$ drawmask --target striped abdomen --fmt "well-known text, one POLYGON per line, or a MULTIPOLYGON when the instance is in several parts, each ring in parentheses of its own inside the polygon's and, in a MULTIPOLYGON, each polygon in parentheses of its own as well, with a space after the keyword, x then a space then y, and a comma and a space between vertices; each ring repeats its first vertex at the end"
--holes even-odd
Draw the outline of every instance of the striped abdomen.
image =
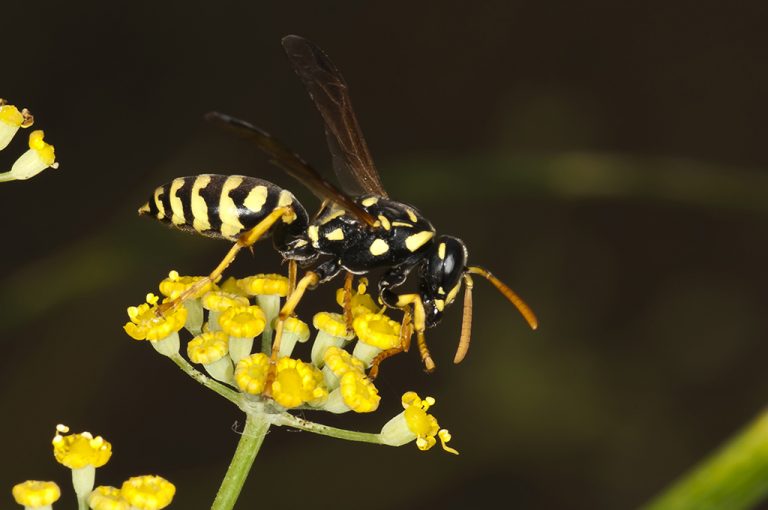
POLYGON ((203 235, 236 241, 238 236, 256 225, 277 207, 291 206, 297 216, 290 221, 283 220, 287 223, 297 222, 306 226, 308 219, 305 210, 291 193, 267 181, 252 177, 206 174, 197 176, 181 177, 155 189, 149 201, 139 209, 139 213, 148 215, 182 230, 195 231, 203 235))

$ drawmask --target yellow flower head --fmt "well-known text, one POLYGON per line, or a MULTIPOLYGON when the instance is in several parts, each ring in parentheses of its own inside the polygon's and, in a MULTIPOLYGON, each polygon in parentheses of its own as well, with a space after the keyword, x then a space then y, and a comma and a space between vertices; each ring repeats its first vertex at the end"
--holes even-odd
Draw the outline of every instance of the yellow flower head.
POLYGON ((435 404, 435 399, 431 397, 427 397, 423 400, 414 392, 407 392, 402 397, 402 404, 405 409, 404 416, 409 429, 416 435, 416 445, 421 450, 427 450, 436 444, 435 435, 440 439, 443 449, 451 453, 458 454, 456 450, 447 446, 447 442, 451 439, 450 433, 445 429, 440 429, 437 421, 435 417, 427 413, 428 408, 435 404))
POLYGON ((331 346, 325 351, 324 358, 325 365, 338 377, 340 377, 348 371, 353 370, 364 373, 365 367, 364 363, 360 360, 354 357, 345 350, 335 346, 331 346))
POLYGON ((372 382, 361 372, 357 370, 349 370, 341 376, 339 381, 341 394, 345 404, 355 412, 362 413, 375 411, 379 407, 380 397, 376 388, 372 382))
POLYGON ((353 322, 353 328, 360 341, 378 348, 384 350, 396 347, 400 345, 400 324, 393 320, 382 314, 372 313, 369 312, 358 315, 353 322))
POLYGON ((12 495, 17 503, 28 508, 37 508, 49 506, 60 498, 60 490, 57 484, 51 481, 35 481, 31 480, 15 485, 12 490, 12 495))
POLYGON ((0 106, 0 122, 15 127, 20 127, 24 121, 24 117, 17 107, 13 105, 4 104, 0 106))
MULTIPOLYGON (((169 298, 174 299, 204 278, 199 276, 180 276, 177 271, 173 270, 169 272, 168 277, 160 282, 159 287, 160 293, 169 298)), ((215 285, 211 282, 208 282, 193 296, 189 298, 198 298, 213 289, 215 285)))
POLYGON ((263 393, 265 387, 268 374, 270 361, 268 356, 263 353, 257 353, 243 359, 238 362, 235 370, 235 381, 239 389, 244 392, 253 395, 257 395, 263 393))
POLYGON ((240 338, 254 338, 262 333, 266 324, 266 318, 259 306, 253 305, 246 306, 238 305, 230 307, 223 311, 219 319, 219 323, 223 331, 233 337, 240 338))
POLYGON ((92 510, 129 510, 129 504, 122 496, 121 490, 117 488, 109 486, 97 486, 88 497, 88 504, 92 510))
POLYGON ((69 431, 68 427, 59 425, 55 436, 52 441, 55 459, 61 464, 72 469, 79 469, 91 465, 97 468, 107 463, 112 454, 111 444, 100 436, 93 437, 88 431, 77 434, 62 435, 69 431))
POLYGON ((187 352, 190 359, 193 363, 208 364, 212 363, 227 355, 228 351, 228 335, 222 331, 216 331, 214 332, 206 332, 192 339, 187 346, 187 352))
POLYGON ((353 338, 353 334, 347 332, 346 325, 342 315, 340 314, 328 312, 319 312, 313 317, 313 326, 320 331, 324 332, 333 337, 349 339, 353 338))
POLYGON ((186 308, 179 306, 173 310, 162 315, 157 314, 157 304, 158 298, 153 294, 147 294, 147 303, 142 304, 137 307, 132 306, 127 309, 127 312, 131 321, 125 324, 124 329, 128 335, 137 340, 142 340, 159 341, 180 330, 184 326, 187 316, 187 312, 186 308))
POLYGON ((31 132, 29 138, 29 148, 36 152, 41 162, 48 166, 54 166, 55 162, 55 154, 54 147, 44 141, 44 132, 41 130, 36 130, 31 132))
POLYGON ((322 373, 311 364, 285 357, 280 359, 277 364, 275 380, 272 384, 272 397, 277 403, 286 408, 296 407, 304 403, 308 403, 312 405, 319 404, 327 398, 328 393, 324 383, 322 373))
POLYGON ((205 294, 202 298, 202 306, 209 311, 222 312, 231 307, 236 306, 248 306, 250 303, 247 298, 236 293, 225 292, 223 289, 218 291, 211 291, 205 294))
POLYGON ((239 284, 239 280, 231 276, 219 284, 219 289, 225 293, 237 295, 246 297, 247 295, 241 288, 239 284))
MULTIPOLYGON (((367 281, 361 281, 356 291, 353 291, 351 297, 351 310, 353 317, 361 314, 370 312, 377 313, 380 311, 380 307, 376 305, 375 301, 370 294, 366 293, 367 281)), ((336 293, 336 301, 343 309, 344 303, 344 288, 339 288, 336 293)))
POLYGON ((310 333, 309 327, 306 323, 295 317, 291 316, 286 319, 283 324, 283 332, 284 336, 286 333, 296 335, 300 343, 306 342, 309 339, 310 333))
POLYGON ((287 297, 289 290, 289 280, 284 276, 277 274, 259 274, 238 280, 238 285, 246 294, 254 296, 261 295, 276 295, 282 297, 287 297))
POLYGON ((159 476, 146 475, 131 478, 123 483, 121 490, 122 496, 132 507, 141 510, 159 510, 168 506, 171 502, 175 493, 175 486, 170 482, 159 476))

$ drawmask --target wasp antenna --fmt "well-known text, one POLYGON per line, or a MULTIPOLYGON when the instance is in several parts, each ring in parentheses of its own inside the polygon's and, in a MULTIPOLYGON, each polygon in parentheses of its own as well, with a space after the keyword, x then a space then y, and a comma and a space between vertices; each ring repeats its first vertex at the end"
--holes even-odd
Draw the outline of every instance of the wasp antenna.
POLYGON ((538 329, 538 320, 532 310, 516 293, 500 280, 493 275, 490 271, 478 266, 467 267, 467 273, 480 275, 486 279, 516 307, 533 330, 538 329))
POLYGON ((465 289, 461 333, 458 347, 453 361, 456 364, 460 363, 465 357, 468 351, 471 339, 471 331, 473 304, 472 298, 473 280, 466 272, 463 276, 465 281, 465 289))

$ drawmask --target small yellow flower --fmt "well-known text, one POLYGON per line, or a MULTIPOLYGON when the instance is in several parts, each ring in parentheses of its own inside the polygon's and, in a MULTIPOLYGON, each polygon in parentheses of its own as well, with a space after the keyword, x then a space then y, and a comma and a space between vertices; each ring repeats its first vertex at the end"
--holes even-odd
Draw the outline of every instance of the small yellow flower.
MULTIPOLYGON (((168 277, 160 282, 159 287, 160 293, 169 298, 174 299, 190 288, 195 284, 203 279, 203 277, 197 276, 181 276, 177 271, 173 270, 169 272, 168 277)), ((192 299, 198 298, 212 290, 216 285, 212 282, 208 282, 195 293, 195 295, 188 297, 192 299)))
POLYGON ((28 509, 38 509, 51 508, 51 505, 60 498, 60 489, 56 483, 49 481, 35 481, 31 480, 15 485, 12 490, 12 494, 16 502, 28 509))
POLYGON ((8 145, 24 122, 24 115, 15 106, 6 104, 0 99, 0 150, 4 149, 8 145))
POLYGON ((401 342, 400 335, 400 324, 384 315, 370 312, 365 312, 356 316, 353 322, 353 328, 359 339, 352 354, 359 358, 368 366, 381 351, 393 348, 399 346, 401 342))
POLYGON ((318 332, 312 347, 311 356, 312 363, 318 366, 322 365, 324 355, 327 349, 332 346, 341 347, 355 336, 353 331, 348 332, 342 315, 337 313, 321 312, 314 316, 313 323, 318 332))
POLYGON ((131 506, 139 510, 159 510, 168 506, 171 502, 175 493, 175 486, 170 482, 159 476, 146 475, 131 478, 123 483, 121 490, 122 496, 131 506))
POLYGON ((312 405, 320 404, 327 398, 328 394, 323 381, 322 373, 313 365, 289 358, 280 358, 277 363, 275 379, 272 385, 272 397, 277 403, 286 408, 296 407, 305 403, 312 405))
POLYGON ((360 360, 354 357, 346 351, 338 347, 329 347, 326 351, 324 356, 325 366, 329 368, 336 376, 340 377, 349 370, 355 370, 361 373, 364 373, 365 367, 364 363, 360 360))
POLYGON ((133 306, 128 308, 127 312, 131 321, 125 324, 124 329, 128 335, 137 340, 142 340, 159 341, 179 331, 184 326, 187 316, 187 312, 185 308, 180 306, 169 313, 161 315, 157 314, 157 297, 152 294, 148 294, 147 299, 147 303, 143 303, 137 307, 133 306))
MULTIPOLYGON (((350 303, 350 307, 353 318, 363 313, 377 313, 381 310, 379 308, 370 294, 366 293, 367 281, 361 281, 356 291, 352 292, 350 303)), ((336 293, 336 300, 340 307, 344 308, 344 288, 339 288, 336 293)))
POLYGON ((18 158, 13 165, 10 171, 4 174, 4 180, 25 180, 35 176, 47 168, 58 168, 58 164, 55 160, 55 154, 54 147, 43 140, 44 132, 40 130, 36 130, 31 133, 29 137, 29 149, 18 158))
POLYGON ((222 289, 217 291, 210 291, 202 297, 202 303, 204 308, 213 312, 222 312, 231 307, 236 306, 248 306, 250 303, 246 297, 235 293, 227 292, 222 289))
POLYGON ((108 462, 112 454, 112 448, 110 443, 100 436, 93 437, 88 431, 77 434, 61 435, 66 433, 70 430, 65 426, 59 425, 55 436, 52 441, 54 456, 58 462, 72 469, 78 469, 91 465, 97 468, 102 466, 108 462))
POLYGON ((229 294, 239 295, 240 296, 247 297, 247 295, 239 285, 239 280, 231 276, 219 284, 219 290, 229 294))
POLYGON ((309 326, 306 323, 295 317, 288 317, 283 324, 283 334, 280 347, 279 357, 290 357, 297 342, 304 343, 308 341, 310 334, 309 326))
POLYGON ((117 488, 109 486, 97 486, 91 493, 88 498, 88 504, 92 510, 130 510, 129 504, 122 496, 121 490, 117 488))
POLYGON ((187 345, 187 352, 191 362, 203 364, 206 370, 211 376, 220 381, 231 382, 233 373, 232 363, 227 355, 229 352, 228 344, 229 340, 227 334, 221 331, 206 332, 193 338, 187 345))
POLYGON ((447 446, 451 436, 447 429, 441 429, 435 417, 426 412, 435 402, 435 398, 427 397, 423 400, 414 392, 406 392, 402 398, 402 404, 405 410, 385 424, 380 434, 383 442, 390 445, 399 446, 415 440, 418 448, 423 451, 430 449, 436 444, 436 436, 441 442, 443 449, 449 453, 458 454, 457 450, 447 446))
POLYGON ((227 308, 219 317, 219 323, 223 331, 233 337, 242 338, 253 338, 261 334, 264 329, 267 320, 259 307, 254 305, 238 305, 227 308))
POLYGON ((240 390, 251 395, 258 395, 264 392, 269 369, 270 359, 266 354, 261 353, 257 353, 241 360, 237 364, 234 377, 237 385, 240 390))
POLYGON ((237 281, 238 286, 247 294, 252 296, 269 295, 274 295, 282 297, 286 297, 289 291, 289 280, 284 276, 277 274, 259 274, 244 278, 237 281))
POLYGON ((360 368, 360 362, 351 357, 347 360, 340 348, 326 356, 327 362, 333 363, 338 370, 333 372, 338 379, 338 387, 331 392, 327 401, 323 406, 324 410, 335 413, 343 413, 351 410, 359 413, 374 412, 379 406, 380 398, 378 391, 372 382, 366 376, 360 368))

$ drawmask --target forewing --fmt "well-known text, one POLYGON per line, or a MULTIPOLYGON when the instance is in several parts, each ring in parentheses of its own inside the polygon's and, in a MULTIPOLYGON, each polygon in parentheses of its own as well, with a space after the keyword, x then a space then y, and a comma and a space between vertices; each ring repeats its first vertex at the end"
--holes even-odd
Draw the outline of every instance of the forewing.
POLYGON ((371 226, 376 223, 376 219, 355 202, 352 198, 338 189, 324 178, 312 167, 296 154, 266 132, 248 122, 217 112, 211 112, 205 115, 205 119, 232 131, 244 138, 254 142, 258 148, 270 156, 271 162, 285 171, 304 185, 317 196, 323 200, 330 200, 346 210, 361 221, 371 226))
POLYGON ((327 55, 315 44, 299 36, 289 35, 282 39, 283 47, 294 69, 304 84, 311 98, 324 121, 327 141, 332 157, 333 167, 341 184, 350 193, 355 195, 370 194, 389 197, 385 191, 354 113, 347 84, 339 71, 327 55))

